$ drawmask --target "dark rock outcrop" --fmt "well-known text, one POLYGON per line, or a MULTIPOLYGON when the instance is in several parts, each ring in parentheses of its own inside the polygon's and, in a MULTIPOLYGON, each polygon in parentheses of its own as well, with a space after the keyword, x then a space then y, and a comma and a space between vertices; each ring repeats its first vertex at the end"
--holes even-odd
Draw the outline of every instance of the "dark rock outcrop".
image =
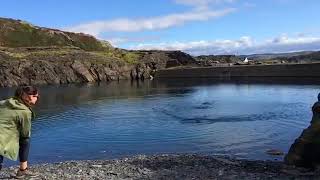
POLYGON ((150 77, 150 73, 153 73, 157 70, 166 68, 169 60, 178 62, 172 66, 179 66, 183 65, 194 64, 194 59, 190 56, 182 52, 176 51, 140 51, 134 52, 139 54, 139 58, 133 63, 129 63, 122 59, 115 57, 102 56, 100 52, 88 52, 80 49, 58 48, 30 48, 0 48, 0 87, 4 87, 17 86, 23 84, 36 84, 36 85, 76 83, 89 82, 100 82, 123 79, 142 80, 150 77))
MULTIPOLYGON (((150 68, 155 69, 161 69, 179 66, 183 66, 188 65, 197 66, 197 62, 196 61, 193 57, 188 54, 184 53, 180 51, 158 51, 154 50, 152 51, 134 51, 142 54, 143 54, 141 61, 142 61, 147 64, 150 68)), ((135 52, 133 51, 131 51, 131 52, 135 52)))
POLYGON ((241 60, 240 58, 234 55, 202 55, 200 56, 196 56, 195 58, 197 61, 199 65, 204 66, 216 66, 220 64, 236 63, 237 62, 241 60))
POLYGON ((305 128, 301 134, 294 142, 291 146, 288 153, 284 158, 286 163, 290 165, 295 165, 293 166, 315 169, 320 166, 320 157, 319 153, 320 147, 320 136, 319 132, 320 128, 320 93, 318 96, 318 101, 314 104, 312 108, 313 116, 309 126, 310 127, 305 128))

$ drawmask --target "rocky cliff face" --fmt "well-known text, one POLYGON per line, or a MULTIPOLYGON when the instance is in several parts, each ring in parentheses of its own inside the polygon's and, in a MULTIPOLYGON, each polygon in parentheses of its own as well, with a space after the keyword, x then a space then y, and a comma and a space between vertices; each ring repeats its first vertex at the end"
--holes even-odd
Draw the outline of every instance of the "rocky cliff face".
POLYGON ((80 49, 72 48, 52 48, 43 49, 39 48, 0 48, 0 87, 16 86, 23 84, 61 84, 87 82, 99 82, 124 79, 130 79, 135 80, 149 78, 152 73, 159 69, 162 69, 168 66, 168 62, 173 61, 177 63, 171 65, 175 66, 186 65, 194 63, 193 58, 182 52, 176 51, 167 52, 163 51, 146 51, 134 52, 138 55, 137 59, 132 62, 127 59, 122 59, 114 57, 105 56, 103 52, 88 52, 80 49))
POLYGON ((188 54, 178 51, 130 51, 113 47, 107 42, 98 40, 92 36, 80 33, 67 32, 34 26, 24 21, 2 18, 0 18, 0 87, 16 86, 23 84, 58 84, 88 82, 95 82, 125 79, 143 79, 148 78, 159 69, 184 65, 195 64, 195 60, 188 54))

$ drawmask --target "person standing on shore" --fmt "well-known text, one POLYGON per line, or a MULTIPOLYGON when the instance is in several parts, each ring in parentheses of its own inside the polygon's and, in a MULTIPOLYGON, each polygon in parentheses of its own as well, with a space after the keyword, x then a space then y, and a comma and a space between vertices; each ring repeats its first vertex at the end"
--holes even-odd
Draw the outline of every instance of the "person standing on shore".
POLYGON ((0 101, 0 170, 1 170, 4 157, 13 160, 17 160, 18 156, 20 161, 20 167, 16 174, 16 178, 34 177, 36 175, 32 173, 28 170, 28 158, 30 145, 31 129, 31 120, 34 119, 34 114, 31 107, 36 104, 39 96, 39 92, 37 88, 32 86, 21 86, 16 89, 14 97, 4 100, 0 101))
POLYGON ((312 110, 313 114, 312 119, 308 128, 304 130, 303 131, 302 133, 295 141, 291 146, 288 153, 285 157, 284 159, 286 164, 290 165, 294 165, 300 167, 310 168, 312 169, 319 168, 320 166, 320 92, 318 95, 318 101, 313 104, 312 110))

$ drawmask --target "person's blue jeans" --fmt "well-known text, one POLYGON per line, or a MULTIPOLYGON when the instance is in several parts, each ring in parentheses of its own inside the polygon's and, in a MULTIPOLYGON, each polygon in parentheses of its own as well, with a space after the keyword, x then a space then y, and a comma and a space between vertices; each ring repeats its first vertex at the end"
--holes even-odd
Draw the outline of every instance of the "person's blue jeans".
POLYGON ((4 157, 0 155, 0 170, 2 168, 3 158, 4 157))

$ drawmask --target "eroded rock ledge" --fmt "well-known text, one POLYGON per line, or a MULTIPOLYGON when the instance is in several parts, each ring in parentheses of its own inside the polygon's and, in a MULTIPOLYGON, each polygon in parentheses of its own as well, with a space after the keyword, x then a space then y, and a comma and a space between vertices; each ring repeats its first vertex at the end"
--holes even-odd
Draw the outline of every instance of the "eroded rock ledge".
POLYGON ((117 50, 120 52, 112 52, 116 54, 115 58, 106 51, 92 52, 85 51, 78 48, 63 47, 25 48, 8 48, 0 47, 0 87, 5 87, 16 86, 26 84, 42 85, 55 84, 81 83, 86 82, 101 82, 124 79, 141 80, 149 78, 156 70, 183 65, 194 64, 195 60, 189 55, 179 51, 133 51, 117 50))

